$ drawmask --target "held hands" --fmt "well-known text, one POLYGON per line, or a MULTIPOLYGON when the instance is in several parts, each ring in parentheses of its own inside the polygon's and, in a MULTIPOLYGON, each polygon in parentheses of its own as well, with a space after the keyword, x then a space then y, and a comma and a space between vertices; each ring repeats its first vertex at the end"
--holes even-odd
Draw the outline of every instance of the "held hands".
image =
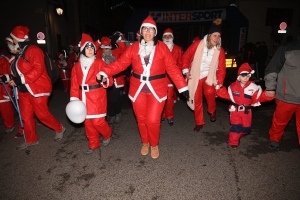
POLYGON ((192 73, 188 72, 185 74, 186 78, 187 79, 191 79, 192 77, 191 78, 191 74, 192 73))
POLYGON ((102 75, 98 74, 96 76, 96 81, 99 83, 106 83, 107 79, 107 78, 102 75))
POLYGON ((270 98, 275 97, 275 91, 266 91, 265 94, 267 97, 272 97, 270 98))
POLYGON ((21 84, 22 84, 21 79, 20 77, 15 77, 11 75, 10 74, 10 79, 12 79, 8 82, 9 84, 9 85, 13 86, 17 86, 21 84))

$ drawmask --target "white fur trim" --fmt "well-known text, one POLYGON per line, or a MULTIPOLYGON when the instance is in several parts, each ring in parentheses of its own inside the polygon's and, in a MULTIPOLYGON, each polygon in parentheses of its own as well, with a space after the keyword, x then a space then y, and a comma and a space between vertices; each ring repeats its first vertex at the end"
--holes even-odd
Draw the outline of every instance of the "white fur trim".
POLYGON ((105 45, 103 44, 99 47, 103 49, 105 49, 103 48, 110 49, 113 47, 110 45, 105 45))
POLYGON ((19 42, 24 42, 27 38, 28 40, 28 36, 26 34, 25 37, 23 39, 19 38, 18 38, 14 35, 11 33, 9 34, 11 35, 13 39, 17 40, 19 42), (27 36, 27 37, 26 38, 26 36, 27 36))
POLYGON ((75 97, 70 97, 70 101, 79 100, 81 100, 79 98, 75 97))
POLYGON ((188 86, 186 86, 180 89, 178 89, 178 92, 181 93, 187 90, 188 90, 188 86))
POLYGON ((142 33, 142 27, 146 26, 149 27, 154 27, 155 29, 155 35, 154 36, 158 35, 157 34, 157 27, 154 25, 150 23, 143 23, 140 28, 140 32, 142 33))

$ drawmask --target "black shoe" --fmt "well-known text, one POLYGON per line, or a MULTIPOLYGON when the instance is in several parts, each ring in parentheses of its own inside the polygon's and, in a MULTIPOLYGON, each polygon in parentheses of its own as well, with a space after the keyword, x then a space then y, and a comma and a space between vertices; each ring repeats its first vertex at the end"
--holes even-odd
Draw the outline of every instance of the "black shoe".
POLYGON ((269 148, 273 150, 279 150, 279 143, 274 141, 271 141, 269 145, 269 148))
POLYGON ((167 119, 169 125, 172 126, 173 126, 173 122, 174 124, 173 119, 167 119))
POLYGON ((203 125, 196 125, 194 129, 195 133, 197 131, 198 133, 200 129, 203 128, 203 125))
POLYGON ((165 120, 165 118, 161 118, 161 122, 164 122, 165 120))

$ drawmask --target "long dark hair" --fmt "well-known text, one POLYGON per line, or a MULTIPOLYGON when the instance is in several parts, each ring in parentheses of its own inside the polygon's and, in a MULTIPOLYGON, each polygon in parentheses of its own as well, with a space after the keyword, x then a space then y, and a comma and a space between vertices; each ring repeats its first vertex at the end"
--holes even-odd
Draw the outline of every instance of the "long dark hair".
MULTIPOLYGON (((154 47, 158 42, 158 40, 156 36, 155 35, 153 39, 154 43, 154 47)), ((142 34, 140 37, 140 44, 142 40, 143 39, 144 39, 142 34)))

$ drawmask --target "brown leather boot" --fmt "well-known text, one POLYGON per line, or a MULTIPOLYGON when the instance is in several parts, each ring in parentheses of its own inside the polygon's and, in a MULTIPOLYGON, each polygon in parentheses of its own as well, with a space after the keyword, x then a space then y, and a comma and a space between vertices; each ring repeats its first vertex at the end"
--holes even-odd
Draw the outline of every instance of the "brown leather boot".
POLYGON ((142 143, 141 154, 144 155, 148 155, 149 149, 149 143, 142 143))
POLYGON ((159 152, 158 145, 153 147, 151 145, 151 156, 154 160, 155 159, 159 157, 159 152))
POLYGON ((200 129, 203 128, 203 125, 196 125, 194 129, 195 133, 197 131, 198 133, 200 129))

